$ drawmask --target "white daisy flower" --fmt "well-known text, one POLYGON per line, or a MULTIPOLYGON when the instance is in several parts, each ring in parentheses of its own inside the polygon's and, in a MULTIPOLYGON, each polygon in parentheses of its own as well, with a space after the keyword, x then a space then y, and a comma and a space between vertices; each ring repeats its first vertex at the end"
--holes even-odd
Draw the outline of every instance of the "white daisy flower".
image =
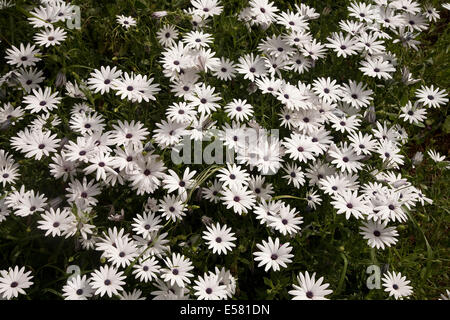
POLYGON ((216 253, 220 255, 223 253, 225 256, 227 253, 227 251, 232 251, 235 246, 233 242, 236 238, 233 232, 231 232, 231 228, 227 228, 227 225, 220 226, 218 222, 217 224, 206 228, 208 230, 203 232, 203 236, 202 238, 206 240, 208 245, 208 249, 212 249, 214 254, 216 253))
POLYGON ((322 277, 316 280, 315 277, 316 273, 314 273, 310 276, 307 270, 304 275, 301 271, 297 277, 297 280, 299 285, 293 284, 294 289, 289 291, 289 295, 290 294, 294 296, 291 300, 328 300, 325 296, 330 294, 334 291, 326 288, 330 287, 328 283, 323 283, 324 278, 322 277))
POLYGON ((254 252, 253 255, 257 256, 253 259, 256 261, 259 261, 258 267, 265 266, 266 273, 271 268, 275 271, 280 271, 280 266, 286 268, 288 263, 292 262, 291 258, 295 255, 289 253, 293 250, 292 249, 288 242, 281 245, 279 238, 276 238, 274 242, 270 236, 267 242, 263 240, 261 244, 255 244, 260 251, 254 252))
POLYGON ((406 297, 410 296, 413 292, 412 287, 408 285, 411 282, 404 277, 406 276, 402 276, 400 272, 397 273, 388 271, 382 278, 383 283, 382 286, 385 287, 384 291, 389 292, 389 296, 394 296, 398 301, 398 299, 402 300, 405 296, 406 297))

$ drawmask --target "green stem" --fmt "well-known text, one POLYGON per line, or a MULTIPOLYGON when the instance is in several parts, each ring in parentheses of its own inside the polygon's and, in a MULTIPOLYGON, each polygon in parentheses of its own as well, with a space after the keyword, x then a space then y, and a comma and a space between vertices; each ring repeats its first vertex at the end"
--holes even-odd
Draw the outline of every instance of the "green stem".
POLYGON ((341 275, 336 292, 341 292, 343 285, 343 284, 347 270, 348 262, 347 256, 346 258, 345 254, 341 253, 341 257, 342 257, 344 261, 344 266, 341 275))

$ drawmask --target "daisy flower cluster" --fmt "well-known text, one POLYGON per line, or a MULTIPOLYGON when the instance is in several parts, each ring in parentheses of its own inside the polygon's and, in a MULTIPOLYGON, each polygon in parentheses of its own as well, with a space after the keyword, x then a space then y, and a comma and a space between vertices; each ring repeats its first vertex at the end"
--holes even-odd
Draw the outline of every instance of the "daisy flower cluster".
MULTIPOLYGON (((74 6, 62 0, 43 1, 29 12, 30 40, 12 44, 3 53, 8 68, 0 78, 1 97, 0 112, 0 224, 25 225, 28 232, 70 245, 71 261, 82 264, 82 272, 58 284, 61 297, 70 300, 105 298, 128 300, 153 299, 194 299, 219 300, 235 298, 239 287, 238 268, 248 268, 261 275, 285 274, 290 279, 298 278, 283 295, 296 300, 328 299, 339 283, 332 278, 330 284, 300 263, 302 250, 317 226, 320 211, 332 219, 336 229, 343 225, 353 240, 380 254, 395 246, 417 208, 434 203, 403 169, 410 161, 405 150, 415 127, 425 128, 428 115, 448 104, 447 90, 414 78, 399 52, 420 51, 420 36, 441 18, 438 9, 412 0, 351 1, 336 29, 324 34, 318 22, 325 13, 303 3, 284 10, 269 0, 249 0, 242 10, 231 10, 220 0, 192 0, 187 8, 174 12, 156 11, 151 17, 123 12, 103 21, 114 27, 115 41, 126 42, 128 38, 147 30, 146 19, 151 19, 155 44, 138 43, 156 59, 124 63, 134 52, 123 53, 126 47, 101 50, 114 53, 86 63, 86 68, 71 67, 70 54, 79 50, 71 42, 81 38, 82 30, 69 30, 64 23, 74 17, 74 6), (180 153, 184 146, 199 143, 206 152, 206 141, 218 142, 236 157, 232 161, 216 163, 205 162, 175 163, 171 155, 180 153), (225 49, 221 34, 215 32, 216 21, 225 16, 242 29, 252 45, 225 49), (402 85, 411 94, 382 110, 380 96, 393 85, 402 85), (327 73, 327 63, 353 69, 351 77, 327 73), (82 251, 90 255, 89 265, 79 256, 82 251), (51 76, 55 63, 62 68, 51 76), (276 129, 279 136, 268 135, 270 129, 276 129), (178 20, 169 20, 170 15, 179 15, 178 20), (180 28, 176 21, 187 23, 180 28)), ((0 296, 5 299, 16 298, 31 286, 40 285, 26 266, 6 266, 0 273, 0 296)), ((401 299, 413 295, 412 286, 400 272, 387 271, 382 275, 387 298, 401 299)), ((445 156, 429 148, 426 157, 449 166, 445 156)))

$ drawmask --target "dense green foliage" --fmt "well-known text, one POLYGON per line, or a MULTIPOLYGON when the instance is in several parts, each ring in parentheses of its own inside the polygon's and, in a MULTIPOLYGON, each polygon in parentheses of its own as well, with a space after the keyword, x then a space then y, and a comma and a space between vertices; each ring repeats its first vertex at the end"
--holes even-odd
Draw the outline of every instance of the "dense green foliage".
MULTIPOLYGON (((324 277, 333 291, 330 299, 386 299, 384 290, 369 290, 366 285, 368 266, 374 264, 400 272, 408 277, 414 290, 412 299, 437 299, 449 286, 450 257, 448 244, 449 208, 449 170, 427 157, 414 168, 411 159, 416 152, 434 149, 447 156, 449 144, 450 121, 445 107, 430 110, 424 127, 405 125, 409 138, 402 151, 406 161, 400 173, 433 200, 433 205, 419 206, 409 213, 410 220, 398 226, 398 244, 384 250, 371 249, 359 233, 359 222, 336 214, 327 195, 323 195, 323 204, 316 210, 309 209, 304 200, 284 198, 285 202, 297 208, 304 219, 301 234, 292 238, 280 236, 294 247, 294 260, 281 272, 267 272, 257 267, 252 255, 256 244, 270 235, 268 229, 257 221, 252 213, 238 216, 221 204, 213 204, 192 195, 189 212, 183 221, 166 226, 172 248, 191 258, 197 275, 220 266, 226 266, 238 280, 235 299, 289 299, 288 291, 300 271, 308 270, 324 277), (238 239, 236 248, 226 256, 213 255, 200 238, 204 229, 202 215, 232 227, 238 239)), ((44 85, 55 87, 56 76, 62 71, 70 81, 88 78, 93 69, 108 65, 154 77, 161 87, 156 101, 133 103, 112 95, 88 94, 88 103, 107 119, 107 129, 118 120, 140 120, 151 132, 163 117, 167 107, 177 99, 170 91, 169 80, 163 76, 159 58, 163 49, 157 42, 156 33, 164 23, 175 24, 181 34, 191 29, 189 17, 181 11, 189 5, 189 1, 116 0, 71 1, 81 7, 81 29, 66 29, 69 38, 60 45, 45 50, 45 63, 40 64, 46 78, 44 85), (137 21, 136 27, 126 31, 114 20, 117 14, 132 15, 137 21), (159 20, 152 18, 151 13, 166 9, 169 15, 159 20)), ((420 35, 419 51, 409 50, 389 41, 386 49, 397 56, 399 66, 408 66, 412 74, 422 81, 409 87, 401 82, 401 72, 396 72, 391 82, 366 77, 358 69, 359 56, 342 59, 331 53, 317 62, 314 68, 303 74, 286 73, 286 79, 295 84, 298 80, 308 83, 319 76, 329 76, 341 83, 351 79, 365 82, 373 91, 377 119, 398 123, 400 107, 414 97, 414 89, 423 84, 449 89, 449 12, 442 9, 441 19, 420 35)), ((42 231, 36 228, 39 216, 19 217, 11 215, 0 226, 0 270, 15 265, 26 266, 34 275, 34 284, 28 291, 28 299, 53 299, 61 296, 61 289, 67 279, 66 268, 72 264, 79 265, 83 273, 91 272, 100 265, 100 252, 80 250, 74 239, 44 237, 42 231)), ((218 57, 227 57, 235 61, 244 54, 255 50, 262 39, 278 30, 275 24, 266 31, 254 27, 251 32, 233 17, 248 4, 246 0, 222 1, 225 11, 204 29, 214 36, 213 49, 218 57)), ((21 168, 20 183, 43 193, 50 199, 63 195, 68 182, 54 179, 48 172, 50 156, 36 162, 9 148, 9 140, 35 117, 28 113, 23 121, 0 133, 0 148, 11 152, 21 168)), ((138 196, 130 187, 107 188, 98 198, 95 221, 100 232, 114 226, 131 230, 132 217, 141 212, 148 195, 138 196), (124 208, 125 219, 119 223, 106 220, 112 207, 117 212, 124 208)), ((254 118, 265 128, 278 128, 281 103, 274 98, 264 95, 247 93, 249 82, 240 76, 229 82, 220 81, 209 74, 202 74, 203 79, 221 93, 224 105, 234 98, 245 97, 255 108, 254 118)), ((29 42, 34 30, 25 20, 30 1, 17 1, 16 7, 0 10, 0 52, 5 52, 11 46, 29 42)), ((330 33, 339 29, 338 22, 347 16, 348 1, 303 1, 321 13, 320 18, 311 22, 311 30, 315 37, 325 42, 330 33)), ((76 100, 65 96, 56 113, 63 123, 51 130, 60 137, 75 138, 76 134, 69 129, 70 108, 76 100)), ((284 171, 266 178, 266 182, 272 183, 278 197, 286 195, 303 198, 308 188, 295 189, 287 185, 281 177, 284 171)), ((23 100, 20 91, 3 89, 3 98, 18 105, 23 100)), ((220 126, 229 121, 225 112, 220 110, 212 116, 220 126)), ((291 1, 275 1, 280 10, 291 8, 291 1)), ((0 75, 11 69, 0 55, 0 75)), ((150 283, 139 286, 147 297, 154 288, 150 283)), ((191 165, 198 172, 208 169, 208 165, 191 165)), ((170 153, 161 151, 164 162, 170 163, 170 153)), ((184 165, 170 167, 181 174, 184 170, 184 165)), ((133 276, 127 279, 127 288, 133 288, 133 276)), ((361 173, 360 183, 372 180, 361 173)), ((160 199, 164 190, 158 190, 153 196, 160 199)), ((365 121, 361 129, 370 129, 371 124, 365 121)), ((382 164, 374 161, 371 165, 380 169, 382 164)))

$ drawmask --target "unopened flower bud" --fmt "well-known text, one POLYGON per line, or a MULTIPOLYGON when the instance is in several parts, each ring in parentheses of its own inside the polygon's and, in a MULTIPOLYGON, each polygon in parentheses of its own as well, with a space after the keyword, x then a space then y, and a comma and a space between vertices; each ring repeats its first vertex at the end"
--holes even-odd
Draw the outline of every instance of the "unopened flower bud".
POLYGON ((255 83, 253 83, 253 82, 249 84, 247 90, 250 94, 251 94, 257 91, 257 87, 255 83))
POLYGON ((159 19, 163 17, 167 16, 167 11, 156 11, 151 14, 152 18, 157 19, 159 19))
POLYGON ((61 71, 59 71, 56 77, 55 83, 56 87, 61 87, 65 86, 65 85, 67 81, 66 74, 61 71))
POLYGON ((364 116, 365 120, 369 122, 370 123, 375 123, 376 121, 376 115, 374 106, 370 106, 366 111, 364 116))
POLYGON ((331 8, 327 7, 326 6, 323 10, 321 15, 327 15, 331 13, 331 8))
POLYGON ((70 140, 66 137, 64 137, 61 139, 60 146, 59 150, 62 150, 64 147, 69 141, 70 140))
POLYGON ((419 151, 417 152, 416 152, 412 159, 412 164, 414 168, 415 166, 420 164, 423 160, 423 153, 419 151))
POLYGON ((202 223, 206 225, 206 226, 210 226, 211 225, 213 221, 210 217, 204 216, 202 216, 201 219, 202 223))

